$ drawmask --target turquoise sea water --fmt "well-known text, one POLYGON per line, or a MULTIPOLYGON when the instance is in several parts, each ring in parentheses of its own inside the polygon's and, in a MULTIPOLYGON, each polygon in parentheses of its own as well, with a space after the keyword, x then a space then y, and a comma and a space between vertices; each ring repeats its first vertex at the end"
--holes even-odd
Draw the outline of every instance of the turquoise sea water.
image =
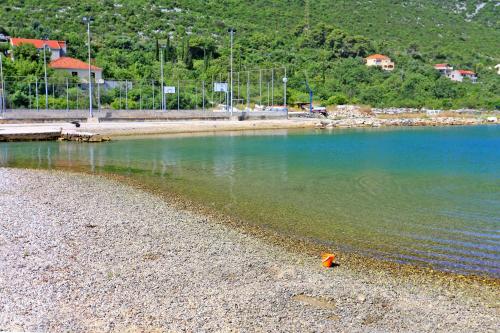
POLYGON ((400 262, 429 265, 438 269, 500 277, 500 126, 314 131, 288 131, 233 133, 187 137, 154 137, 120 140, 102 144, 84 144, 60 142, 0 143, 0 166, 25 166, 39 168, 84 168, 98 173, 109 172, 130 176, 165 191, 173 191, 209 205, 225 213, 286 235, 400 262))

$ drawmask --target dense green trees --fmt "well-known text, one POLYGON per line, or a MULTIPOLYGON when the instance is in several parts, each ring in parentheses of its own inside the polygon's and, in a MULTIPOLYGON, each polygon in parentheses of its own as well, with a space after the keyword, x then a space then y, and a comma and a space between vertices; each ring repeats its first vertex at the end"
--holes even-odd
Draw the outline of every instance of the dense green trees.
MULTIPOLYGON (((80 17, 91 14, 95 19, 92 28, 92 56, 98 66, 102 67, 106 78, 141 81, 147 84, 160 78, 159 64, 162 53, 168 78, 207 80, 228 71, 229 55, 228 26, 237 28, 234 50, 235 71, 286 66, 289 77, 289 102, 307 101, 306 78, 314 91, 316 100, 324 104, 361 103, 376 106, 400 106, 448 108, 473 107, 493 108, 499 104, 500 80, 491 67, 500 62, 498 20, 493 20, 500 7, 488 3, 476 16, 470 16, 480 1, 469 0, 463 12, 456 12, 456 1, 411 1, 363 0, 315 1, 311 6, 308 18, 301 0, 268 1, 214 0, 116 0, 112 1, 82 0, 29 1, 5 0, 0 5, 0 31, 18 37, 62 39, 68 41, 69 56, 83 59, 87 58, 85 28, 80 17), (456 83, 439 76, 432 66, 436 62, 448 62, 457 67, 475 70, 479 75, 479 83, 456 83), (396 70, 390 73, 363 65, 363 58, 374 52, 390 55, 396 63, 396 70)), ((6 76, 21 76, 25 80, 43 76, 43 59, 28 46, 15 50, 16 62, 5 61, 6 76)), ((194 95, 186 94, 184 105, 194 105, 194 95)), ((21 91, 16 97, 16 103, 25 103, 21 91)), ((140 97, 132 91, 131 96, 134 102, 140 103, 140 97)), ((117 95, 108 100, 116 105, 117 95)), ((0 44, 0 51, 6 51, 6 44, 0 44)))

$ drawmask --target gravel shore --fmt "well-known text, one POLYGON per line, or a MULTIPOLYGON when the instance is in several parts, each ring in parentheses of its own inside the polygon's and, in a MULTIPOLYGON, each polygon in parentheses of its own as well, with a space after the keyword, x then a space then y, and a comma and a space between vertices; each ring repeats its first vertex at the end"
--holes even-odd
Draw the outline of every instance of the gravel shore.
POLYGON ((121 183, 101 177, 52 171, 0 169, 0 331, 68 331, 72 332, 105 331, 269 331, 430 332, 496 332, 500 324, 498 305, 484 300, 483 295, 472 296, 447 289, 444 284, 436 287, 422 286, 418 280, 406 279, 375 271, 363 274, 344 265, 330 269, 321 268, 319 259, 295 254, 193 212, 180 210, 163 198, 121 183))

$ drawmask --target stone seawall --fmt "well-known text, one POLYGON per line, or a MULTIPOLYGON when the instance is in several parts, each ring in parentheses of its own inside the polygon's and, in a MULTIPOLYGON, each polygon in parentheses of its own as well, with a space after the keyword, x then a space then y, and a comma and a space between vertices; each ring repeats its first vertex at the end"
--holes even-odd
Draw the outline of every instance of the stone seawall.
MULTIPOLYGON (((225 111, 219 112, 215 111, 189 110, 170 110, 166 111, 150 110, 101 110, 93 112, 93 118, 97 118, 101 122, 117 122, 140 121, 165 121, 188 120, 228 120, 232 117, 242 119, 287 119, 287 111, 259 111, 243 112, 239 111, 231 113, 225 111)), ((89 110, 38 110, 40 111, 19 109, 20 110, 9 110, 0 115, 0 123, 15 123, 34 122, 38 123, 55 122, 84 121, 89 117, 89 110)))
POLYGON ((458 126, 469 125, 492 124, 498 123, 498 120, 488 120, 488 118, 472 118, 450 117, 420 118, 394 118, 388 119, 373 117, 366 117, 362 118, 329 119, 321 119, 316 126, 318 128, 328 128, 339 127, 343 128, 358 127, 373 127, 396 126, 458 126))

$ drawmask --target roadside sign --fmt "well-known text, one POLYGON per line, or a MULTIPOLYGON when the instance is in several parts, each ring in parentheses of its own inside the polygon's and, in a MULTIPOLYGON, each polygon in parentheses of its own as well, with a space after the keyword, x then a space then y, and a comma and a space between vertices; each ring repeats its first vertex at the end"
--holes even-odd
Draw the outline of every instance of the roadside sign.
POLYGON ((176 92, 176 87, 174 86, 164 86, 164 94, 175 94, 176 92))
POLYGON ((228 84, 224 82, 215 82, 214 85, 214 92, 223 92, 227 93, 228 91, 228 84))

